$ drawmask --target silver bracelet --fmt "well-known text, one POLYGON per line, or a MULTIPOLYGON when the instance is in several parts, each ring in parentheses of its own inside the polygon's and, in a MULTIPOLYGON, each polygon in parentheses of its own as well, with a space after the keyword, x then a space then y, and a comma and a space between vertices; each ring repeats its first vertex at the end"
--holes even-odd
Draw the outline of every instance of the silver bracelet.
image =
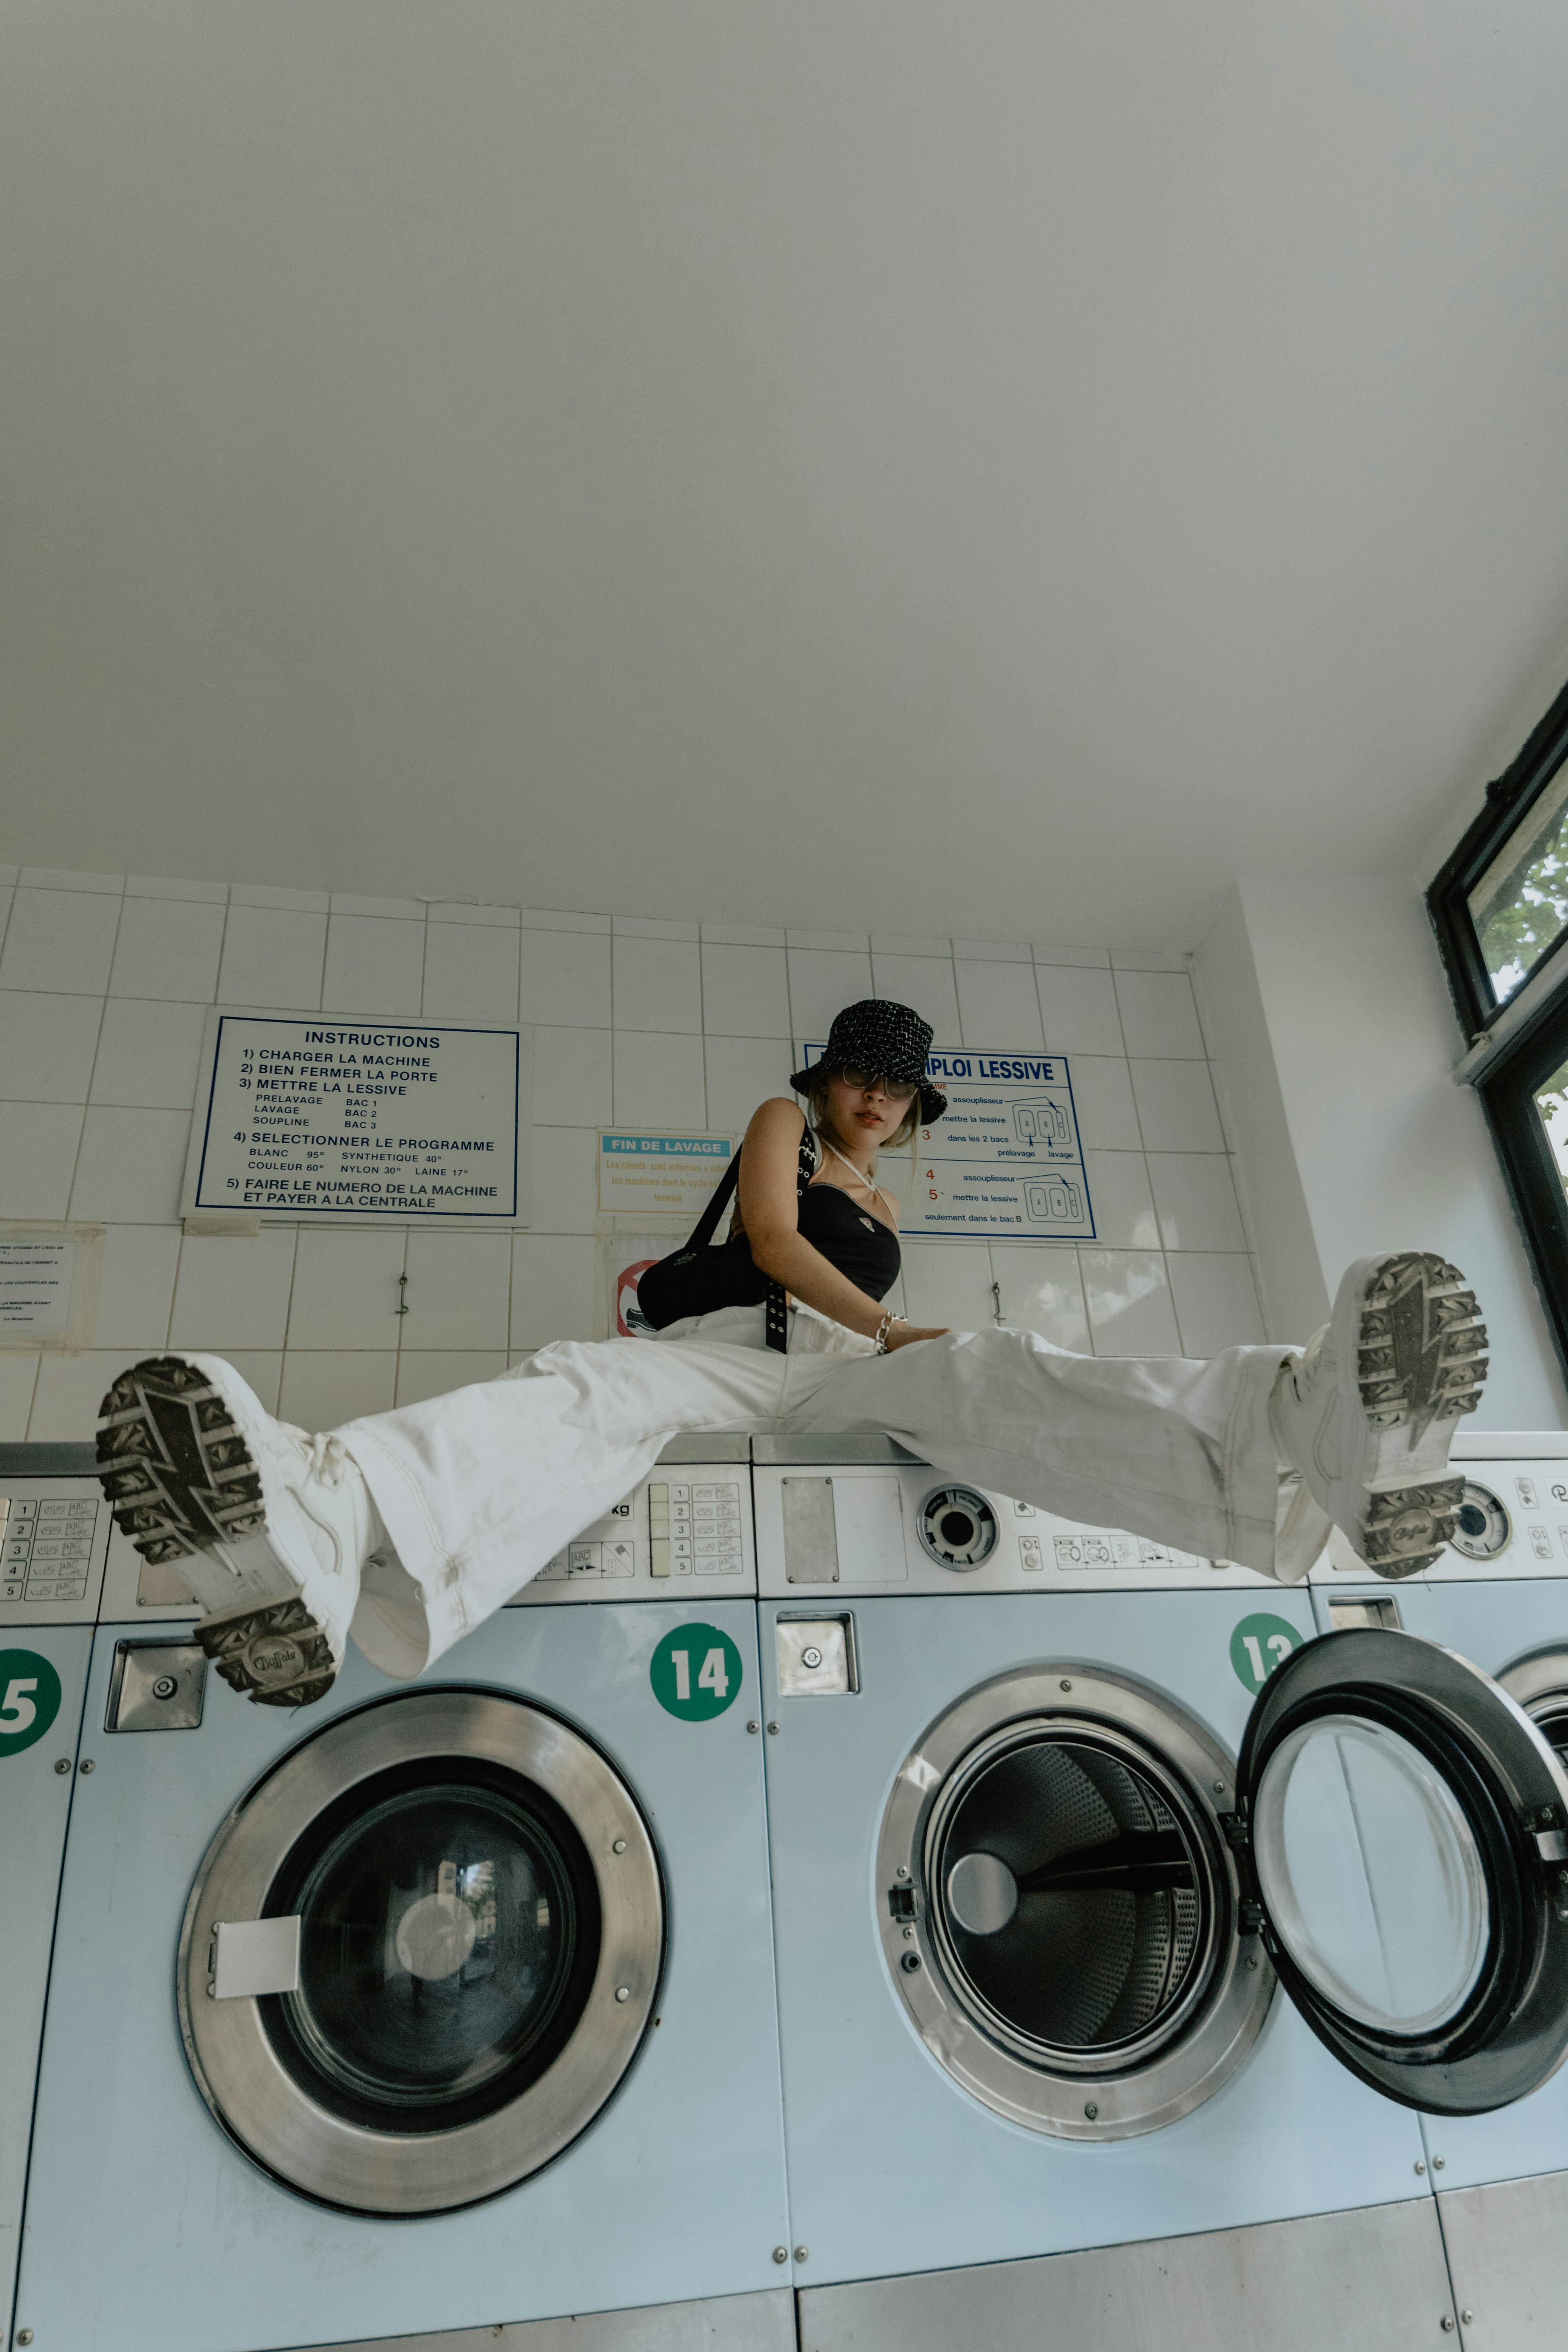
POLYGON ((906 1318, 889 1311, 883 1316, 879 1325, 875 1337, 875 1350, 879 1356, 889 1353, 889 1333, 893 1323, 907 1321, 906 1318))

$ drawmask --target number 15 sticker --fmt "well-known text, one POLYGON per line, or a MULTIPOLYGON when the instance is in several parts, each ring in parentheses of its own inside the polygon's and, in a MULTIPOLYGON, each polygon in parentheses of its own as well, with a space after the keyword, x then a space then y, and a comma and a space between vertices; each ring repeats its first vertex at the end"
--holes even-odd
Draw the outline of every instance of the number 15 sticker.
POLYGON ((737 1644, 725 1633, 709 1623, 686 1623, 667 1633, 657 1645, 649 1664, 650 1684, 655 1696, 667 1712, 683 1721, 709 1720, 724 1712, 740 1694, 743 1666, 737 1644))
POLYGON ((61 1703, 61 1686, 58 1674, 47 1659, 29 1650, 0 1650, 0 1759, 33 1746, 52 1726, 61 1703))
POLYGON ((1300 1646, 1303 1637, 1286 1621, 1275 1615, 1259 1613, 1245 1618, 1236 1628, 1230 1641, 1230 1656, 1234 1670, 1245 1687, 1252 1693, 1260 1690, 1273 1673, 1300 1646))

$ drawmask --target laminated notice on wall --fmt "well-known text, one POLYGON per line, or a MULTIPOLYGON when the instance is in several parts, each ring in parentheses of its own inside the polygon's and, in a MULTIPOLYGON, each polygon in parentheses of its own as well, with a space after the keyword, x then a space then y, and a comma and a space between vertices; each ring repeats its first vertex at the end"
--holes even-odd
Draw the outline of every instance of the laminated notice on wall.
POLYGON ((672 1215, 697 1220, 729 1166, 735 1150, 733 1136, 721 1133, 673 1134, 619 1129, 600 1132, 597 1204, 602 1213, 672 1215))
POLYGON ((102 1227, 16 1224, 0 1224, 0 1349, 71 1352, 92 1344, 104 1241, 102 1227))
MULTIPOLYGON (((1067 1057, 1041 1053, 965 1050, 931 1053, 926 1065, 929 1080, 947 1096, 949 1108, 940 1121, 917 1130, 915 1174, 900 1225, 905 1235, 1049 1241, 1094 1238, 1096 1230, 1067 1057)), ((807 1066, 822 1058, 822 1045, 805 1046, 807 1066)))
POLYGON ((294 1221, 331 1219, 527 1223, 528 1126, 532 1032, 436 1023, 223 1012, 210 1019, 182 1207, 188 1217, 229 1211, 294 1221))

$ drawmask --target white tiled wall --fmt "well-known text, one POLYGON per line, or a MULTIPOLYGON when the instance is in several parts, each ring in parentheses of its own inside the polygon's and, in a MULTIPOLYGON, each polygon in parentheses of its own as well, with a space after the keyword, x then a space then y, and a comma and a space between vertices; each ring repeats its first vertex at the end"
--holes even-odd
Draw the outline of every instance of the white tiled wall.
POLYGON ((935 1024, 938 1043, 1069 1054, 1100 1233, 1093 1246, 907 1243, 903 1302, 917 1319, 971 1328, 1002 1318, 1099 1354, 1202 1353, 1263 1336, 1232 1167, 1184 960, 1073 946, 790 931, 24 869, 0 871, 0 1219, 89 1219, 109 1228, 96 1348, 81 1357, 0 1355, 0 1437, 86 1437, 103 1386, 128 1357, 170 1344, 224 1352, 286 1417, 316 1427, 491 1376, 552 1338, 594 1336, 595 1129, 606 1122, 740 1131, 846 1002, 874 992, 910 1002, 935 1024), (205 1009, 212 1002, 536 1024, 533 1224, 526 1234, 265 1229, 253 1240, 183 1236, 176 1216, 205 1009))

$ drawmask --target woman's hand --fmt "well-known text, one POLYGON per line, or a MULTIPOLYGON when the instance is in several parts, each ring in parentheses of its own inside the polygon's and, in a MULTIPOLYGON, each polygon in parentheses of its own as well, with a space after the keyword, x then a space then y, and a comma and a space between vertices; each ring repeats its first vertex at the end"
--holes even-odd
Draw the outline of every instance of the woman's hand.
POLYGON ((889 1328, 887 1339, 888 1351, 891 1352, 909 1345, 947 1335, 948 1327, 916 1327, 897 1319, 889 1328))

